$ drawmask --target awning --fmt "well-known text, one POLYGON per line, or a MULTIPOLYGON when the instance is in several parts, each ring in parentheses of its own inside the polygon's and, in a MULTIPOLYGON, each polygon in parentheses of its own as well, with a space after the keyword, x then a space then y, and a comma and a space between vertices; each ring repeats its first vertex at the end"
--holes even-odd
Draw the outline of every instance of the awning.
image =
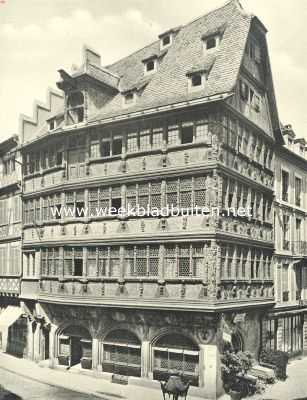
POLYGON ((6 329, 10 326, 23 314, 23 310, 19 307, 15 306, 8 306, 0 315, 0 331, 2 331, 6 329))

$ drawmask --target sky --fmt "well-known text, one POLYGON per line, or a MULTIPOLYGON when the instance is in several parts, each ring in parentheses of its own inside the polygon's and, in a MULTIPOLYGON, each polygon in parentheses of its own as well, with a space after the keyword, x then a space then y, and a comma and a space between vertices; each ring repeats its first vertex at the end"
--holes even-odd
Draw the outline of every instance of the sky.
MULTIPOLYGON (((156 40, 158 35, 169 28, 184 24, 213 9, 224 4, 225 0, 158 0, 152 1, 142 0, 0 0, 0 140, 18 132, 18 122, 20 113, 32 116, 34 99, 45 102, 47 87, 55 87, 59 77, 58 70, 62 68, 70 71, 73 64, 80 65, 82 45, 86 43, 101 54, 103 66, 109 64, 156 40)), ((267 37, 280 119, 283 124, 291 123, 297 136, 307 138, 307 113, 305 108, 307 88, 306 74, 307 70, 307 0, 241 0, 242 7, 258 16, 269 31, 267 37)))

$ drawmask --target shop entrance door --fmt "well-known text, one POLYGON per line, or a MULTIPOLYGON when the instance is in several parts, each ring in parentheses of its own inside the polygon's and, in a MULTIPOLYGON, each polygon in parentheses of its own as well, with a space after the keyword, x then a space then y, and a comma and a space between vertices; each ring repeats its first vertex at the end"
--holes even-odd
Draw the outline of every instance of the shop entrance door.
POLYGON ((82 352, 81 344, 80 339, 82 338, 78 337, 71 337, 71 366, 73 366, 80 363, 81 362, 82 352))

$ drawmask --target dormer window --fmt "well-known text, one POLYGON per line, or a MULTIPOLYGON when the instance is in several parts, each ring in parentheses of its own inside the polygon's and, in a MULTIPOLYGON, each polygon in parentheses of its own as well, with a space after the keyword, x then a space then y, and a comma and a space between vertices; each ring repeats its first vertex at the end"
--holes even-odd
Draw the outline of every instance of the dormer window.
POLYGON ((134 101, 134 95, 133 93, 129 93, 125 95, 125 104, 127 104, 128 105, 133 103, 134 101))
POLYGON ((206 49, 208 50, 213 48, 217 46, 217 42, 216 37, 210 37, 212 38, 208 38, 206 41, 206 49))
POLYGON ((206 80, 206 76, 204 71, 202 72, 198 71, 200 72, 191 72, 187 74, 188 78, 188 90, 191 91, 195 91, 200 90, 204 88, 204 84, 206 80))
POLYGON ((157 69, 157 64, 158 62, 157 55, 151 55, 151 56, 147 58, 142 60, 144 65, 144 74, 146 75, 154 73, 157 69))
POLYGON ((216 35, 205 36, 202 38, 203 42, 203 47, 204 51, 209 51, 213 49, 218 47, 221 39, 219 34, 214 34, 216 35))
POLYGON ((128 107, 134 104, 135 104, 136 100, 136 94, 133 92, 127 92, 129 93, 125 93, 123 97, 123 105, 124 107, 128 107))
POLYGON ((165 47, 171 44, 171 36, 169 35, 167 35, 163 37, 162 42, 162 46, 165 47))
POLYGON ((170 46, 173 42, 176 35, 179 31, 181 27, 179 26, 170 29, 162 33, 158 36, 160 40, 160 50, 162 50, 170 46))
POLYGON ((155 61, 153 60, 151 60, 147 62, 146 65, 146 72, 150 72, 155 70, 155 61))
POLYGON ((82 92, 78 91, 69 94, 67 98, 67 122, 69 125, 72 124, 76 124, 84 121, 84 96, 82 92))
POLYGON ((202 84, 202 78, 201 74, 196 74, 191 77, 191 86, 194 87, 201 86, 202 84))

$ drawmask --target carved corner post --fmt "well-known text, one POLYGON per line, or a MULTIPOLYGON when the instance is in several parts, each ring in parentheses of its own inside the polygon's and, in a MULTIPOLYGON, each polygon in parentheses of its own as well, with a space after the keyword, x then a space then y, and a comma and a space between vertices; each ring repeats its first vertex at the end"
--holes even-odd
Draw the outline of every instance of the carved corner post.
POLYGON ((49 366, 50 368, 54 368, 56 366, 57 348, 57 343, 56 332, 57 328, 56 326, 52 324, 50 328, 49 337, 49 366))
POLYGON ((94 370, 98 370, 99 362, 99 342, 98 338, 93 338, 92 341, 92 369, 94 370))
POLYGON ((33 361, 34 359, 34 334, 36 327, 36 322, 30 317, 28 317, 28 324, 27 322, 28 328, 28 337, 27 341, 28 347, 28 358, 33 361))
POLYGON ((220 354, 217 343, 214 328, 210 328, 208 331, 208 339, 203 341, 199 345, 199 386, 204 388, 205 392, 205 396, 209 398, 216 399, 223 393, 223 388, 221 376, 221 365, 220 354))
POLYGON ((33 359, 35 362, 39 362, 41 359, 41 323, 36 321, 36 322, 33 326, 33 359))
POLYGON ((212 241, 211 243, 211 247, 207 249, 208 255, 208 297, 214 300, 216 299, 217 285, 217 274, 219 273, 218 262, 219 251, 219 247, 216 242, 217 241, 212 241))
POLYGON ((151 368, 151 348, 150 341, 146 340, 143 340, 141 346, 141 377, 144 378, 150 378, 151 368))

